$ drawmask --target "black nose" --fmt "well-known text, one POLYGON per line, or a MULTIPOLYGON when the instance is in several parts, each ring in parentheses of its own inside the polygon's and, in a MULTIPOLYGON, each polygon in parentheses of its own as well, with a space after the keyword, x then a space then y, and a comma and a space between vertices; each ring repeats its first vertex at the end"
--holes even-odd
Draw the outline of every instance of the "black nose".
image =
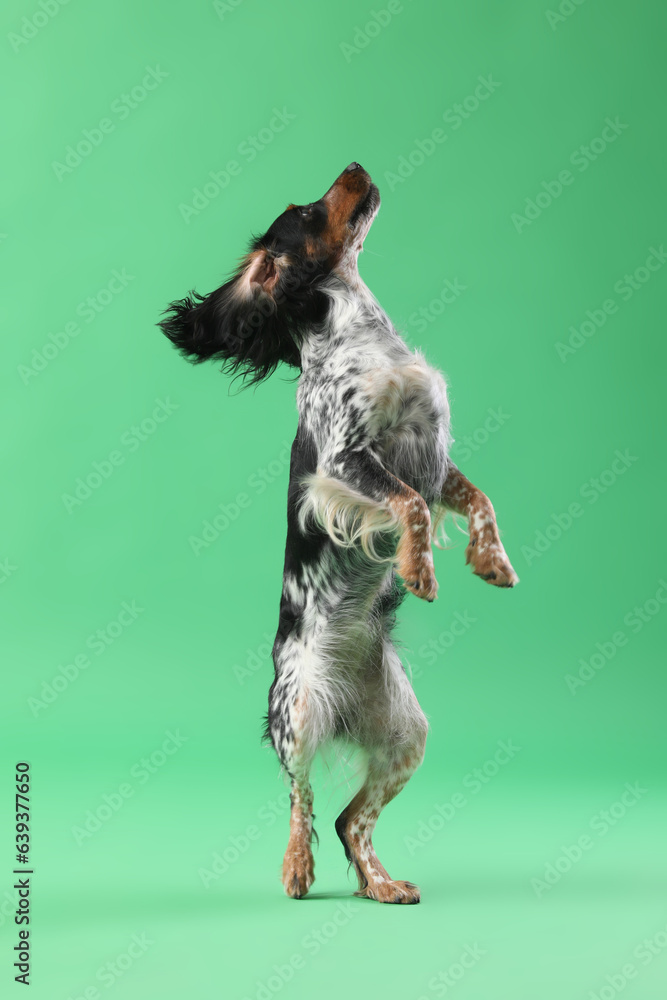
POLYGON ((351 162, 346 168, 344 172, 350 172, 363 169, 360 164, 356 162, 351 162))

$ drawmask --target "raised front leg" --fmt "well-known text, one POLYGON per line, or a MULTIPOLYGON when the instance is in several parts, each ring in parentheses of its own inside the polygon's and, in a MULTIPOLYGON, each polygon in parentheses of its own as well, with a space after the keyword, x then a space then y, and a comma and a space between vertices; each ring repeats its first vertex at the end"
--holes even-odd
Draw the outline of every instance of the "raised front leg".
POLYGON ((519 579, 511 564, 500 539, 494 509, 488 497, 465 477, 455 465, 450 464, 448 474, 443 486, 441 497, 441 504, 454 512, 467 516, 469 528, 469 541, 466 551, 466 563, 471 565, 474 573, 490 584, 501 587, 512 587, 519 583, 519 579))
POLYGON ((379 530, 396 530, 399 536, 396 552, 396 568, 409 592, 430 602, 436 598, 438 586, 434 573, 431 543, 431 521, 429 508, 422 496, 388 471, 368 448, 349 448, 340 451, 315 474, 304 479, 307 490, 304 496, 301 517, 305 521, 310 513, 322 525, 337 544, 350 546, 359 542, 368 552, 372 547, 372 537, 379 530))

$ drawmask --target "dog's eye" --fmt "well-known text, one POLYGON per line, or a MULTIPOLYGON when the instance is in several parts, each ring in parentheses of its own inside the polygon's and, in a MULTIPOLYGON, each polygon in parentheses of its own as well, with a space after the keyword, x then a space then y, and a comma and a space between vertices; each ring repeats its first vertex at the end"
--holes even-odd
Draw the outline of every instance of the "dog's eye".
POLYGON ((312 209, 311 206, 305 206, 300 208, 300 214, 302 218, 308 218, 311 214, 312 209))

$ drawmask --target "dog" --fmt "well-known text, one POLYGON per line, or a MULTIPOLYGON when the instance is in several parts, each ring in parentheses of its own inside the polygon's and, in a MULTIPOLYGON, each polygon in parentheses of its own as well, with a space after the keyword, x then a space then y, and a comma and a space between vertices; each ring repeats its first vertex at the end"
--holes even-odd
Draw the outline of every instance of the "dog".
POLYGON ((422 354, 409 349, 359 275, 358 256, 380 205, 380 192, 365 169, 353 161, 318 201, 302 205, 290 204, 263 235, 254 239, 232 278, 205 297, 194 293, 170 304, 159 326, 190 362, 222 361, 222 370, 249 385, 263 381, 283 362, 299 371, 297 392, 298 428, 291 452, 287 510, 287 539, 278 627, 272 654, 275 668, 264 735, 274 748, 291 784, 290 834, 281 872, 286 895, 300 900, 313 885, 313 793, 308 776, 316 751, 342 738, 363 751, 366 774, 362 786, 337 819, 335 828, 360 884, 356 895, 387 903, 418 904, 421 890, 412 882, 391 879, 375 854, 371 836, 382 808, 400 792, 423 758, 428 725, 391 638, 398 608, 408 592, 431 603, 437 594, 431 543, 447 510, 468 518, 466 560, 475 574, 493 586, 511 588, 519 581, 501 543, 492 503, 453 465, 448 453, 451 442, 446 384, 441 373, 428 365, 422 354))

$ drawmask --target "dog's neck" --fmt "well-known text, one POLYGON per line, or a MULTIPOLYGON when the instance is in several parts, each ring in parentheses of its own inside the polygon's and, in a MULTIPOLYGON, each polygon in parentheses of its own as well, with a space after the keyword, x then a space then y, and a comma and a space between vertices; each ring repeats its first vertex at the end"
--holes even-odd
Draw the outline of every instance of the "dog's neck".
POLYGON ((380 366, 388 360, 392 363, 403 362, 410 353, 385 312, 356 271, 353 281, 334 274, 323 289, 329 303, 324 321, 305 336, 301 345, 301 365, 304 373, 315 366, 337 367, 342 359, 348 364, 352 356, 365 368, 380 366))

